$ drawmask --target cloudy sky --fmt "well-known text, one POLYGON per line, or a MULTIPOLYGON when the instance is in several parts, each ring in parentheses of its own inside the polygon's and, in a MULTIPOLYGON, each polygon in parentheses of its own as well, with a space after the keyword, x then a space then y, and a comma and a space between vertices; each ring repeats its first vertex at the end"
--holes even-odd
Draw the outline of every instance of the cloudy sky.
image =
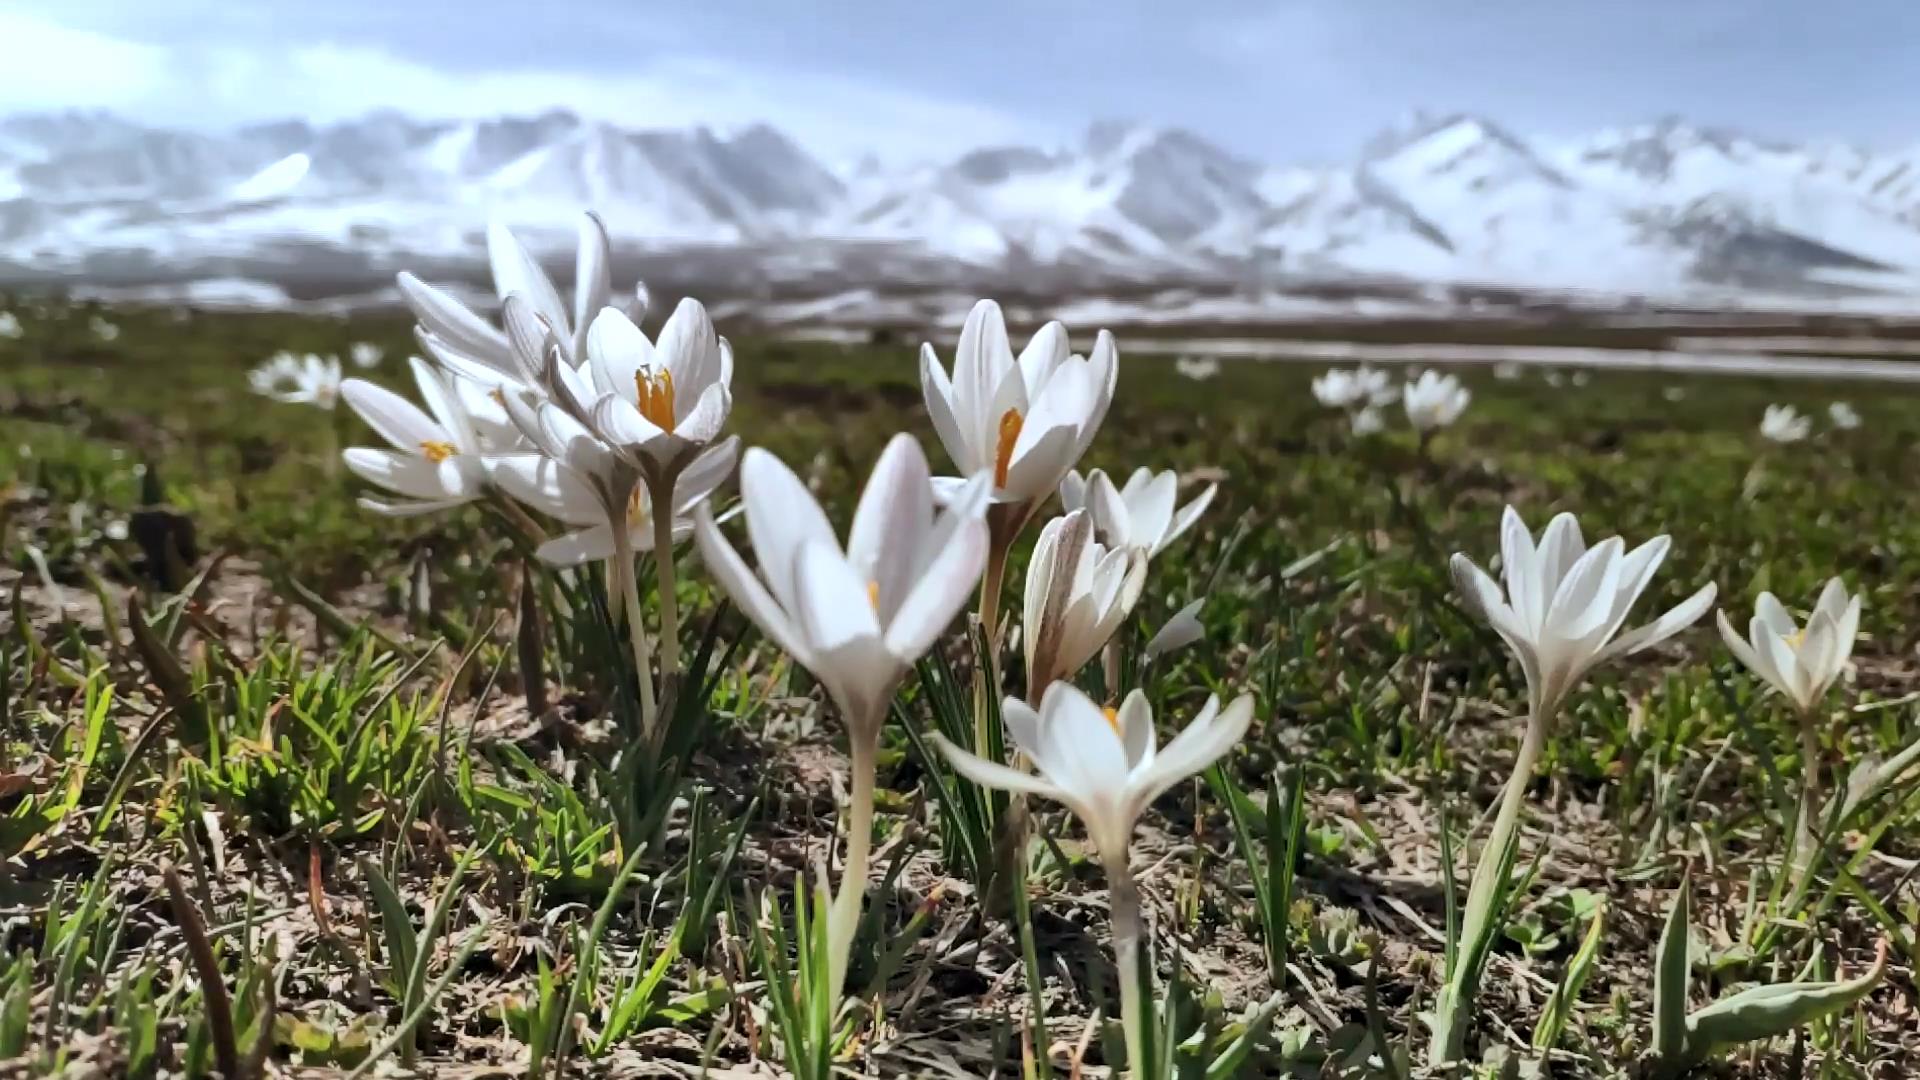
POLYGON ((828 156, 936 157, 973 144, 1011 139, 1063 143, 1099 117, 1187 125, 1241 152, 1276 161, 1337 159, 1414 111, 1478 110, 1525 134, 1564 134, 1671 114, 1781 137, 1837 137, 1879 146, 1920 144, 1920 0, 1470 0, 1286 0, 1262 4, 1218 0, 977 0, 964 4, 846 0, 806 5, 769 0, 584 0, 540 5, 518 0, 161 0, 0 0, 0 111, 99 106, 165 124, 212 127, 297 114, 326 121, 393 105, 423 117, 530 112, 558 105, 636 126, 777 124, 828 156))

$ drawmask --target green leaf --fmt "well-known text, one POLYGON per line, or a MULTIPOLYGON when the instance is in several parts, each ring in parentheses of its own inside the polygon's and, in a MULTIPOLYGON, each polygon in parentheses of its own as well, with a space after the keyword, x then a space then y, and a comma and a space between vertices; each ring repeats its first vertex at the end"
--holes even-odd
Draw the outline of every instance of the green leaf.
POLYGON ((1689 978, 1689 926, 1690 880, 1684 878, 1670 910, 1656 953, 1654 997, 1655 1009, 1653 1040, 1654 1053, 1663 1061, 1676 1062, 1684 1058, 1687 1046, 1688 1020, 1685 1013, 1689 978))
POLYGON ((1847 1008, 1870 993, 1885 974, 1888 958, 1887 942, 1882 939, 1873 967, 1857 979, 1841 982, 1797 982, 1752 988, 1705 1007, 1686 1019, 1687 1061, 1698 1062, 1721 1048, 1782 1035, 1799 1026, 1847 1008))

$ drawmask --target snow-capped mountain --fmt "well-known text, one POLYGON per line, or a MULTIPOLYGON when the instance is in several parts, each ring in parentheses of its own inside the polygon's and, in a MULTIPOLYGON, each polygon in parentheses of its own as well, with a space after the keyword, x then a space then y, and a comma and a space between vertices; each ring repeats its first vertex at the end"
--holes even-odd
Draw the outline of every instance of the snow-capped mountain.
POLYGON ((154 276, 384 274, 403 265, 478 266, 485 221, 499 215, 537 246, 564 250, 581 209, 596 208, 626 251, 708 268, 734 260, 734 276, 760 282, 869 274, 1180 282, 1241 281, 1248 275, 1376 277, 1668 297, 1705 289, 1811 294, 1851 291, 1920 292, 1920 148, 1878 153, 1839 144, 1784 145, 1671 120, 1562 140, 1526 139, 1481 116, 1419 117, 1370 141, 1354 162, 1329 168, 1262 164, 1231 154, 1189 131, 1105 122, 1069 146, 960 148, 950 160, 888 170, 871 162, 835 171, 778 130, 633 130, 557 111, 534 116, 434 122, 387 111, 328 126, 291 120, 214 134, 149 127, 103 113, 36 114, 0 119, 0 280, 60 275, 154 276))

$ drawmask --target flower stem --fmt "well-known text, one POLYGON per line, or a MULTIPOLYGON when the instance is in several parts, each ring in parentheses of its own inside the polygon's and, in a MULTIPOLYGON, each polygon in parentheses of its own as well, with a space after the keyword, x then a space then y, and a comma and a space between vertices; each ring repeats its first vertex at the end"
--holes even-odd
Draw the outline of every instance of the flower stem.
POLYGON ((674 696, 671 690, 680 674, 680 625, 676 591, 676 571, 673 540, 673 516, 671 512, 674 482, 670 475, 652 487, 653 556, 657 569, 660 616, 660 648, 659 701, 670 708, 674 696))
POLYGON ((1804 875, 1812 870, 1818 846, 1814 833, 1821 789, 1820 768, 1820 755, 1815 710, 1809 709, 1800 712, 1798 716, 1803 788, 1798 816, 1795 860, 1804 875))
POLYGON ((1126 853, 1106 859, 1105 871, 1108 878, 1111 930, 1116 962, 1116 977, 1120 985, 1122 1020, 1127 1052, 1127 1066, 1131 1077, 1143 1077, 1151 1075, 1144 1048, 1146 1027, 1153 1019, 1142 993, 1148 978, 1140 893, 1128 865, 1126 853))
POLYGON ((1492 923, 1497 900, 1506 887, 1507 851, 1513 843, 1527 791, 1546 742, 1548 711, 1536 708, 1530 719, 1488 838, 1483 845, 1473 873, 1459 938, 1455 945, 1453 967, 1435 1009, 1434 1039, 1429 1049, 1429 1064, 1438 1066, 1460 1059, 1467 1025, 1487 954, 1486 940, 1494 929, 1492 923))
MULTIPOLYGON (((841 879, 832 903, 830 934, 832 968, 829 978, 835 1007, 841 999, 847 969, 867 884, 874 804, 877 740, 863 737, 858 726, 850 725, 851 773, 847 825, 847 844, 841 879)), ((877 737, 878 725, 869 725, 877 737)))
POLYGON ((615 546, 615 556, 611 572, 618 577, 628 627, 641 703, 641 732, 643 739, 651 743, 655 726, 657 709, 652 678, 652 661, 650 644, 647 639, 637 585, 632 544, 626 521, 618 514, 609 518, 615 546))

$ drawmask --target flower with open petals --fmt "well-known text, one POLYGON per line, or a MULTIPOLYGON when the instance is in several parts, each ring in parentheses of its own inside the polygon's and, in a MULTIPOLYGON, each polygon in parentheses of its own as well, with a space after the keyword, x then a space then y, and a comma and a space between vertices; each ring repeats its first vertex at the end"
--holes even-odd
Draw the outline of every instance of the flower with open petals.
POLYGON ((1178 477, 1171 469, 1155 473, 1141 466, 1131 474, 1123 487, 1116 488, 1104 470, 1095 469, 1083 478, 1077 470, 1069 471, 1060 484, 1060 500, 1065 510, 1088 509, 1098 532, 1111 547, 1138 550, 1149 558, 1156 556, 1193 526, 1217 493, 1217 485, 1210 485, 1183 507, 1176 509, 1178 477))
POLYGON ((1836 430, 1856 430, 1862 426, 1861 416, 1850 403, 1843 401, 1834 401, 1828 407, 1829 421, 1836 430))
POLYGON ((837 703, 857 745, 876 737, 898 683, 956 616, 981 576, 986 553, 986 477, 975 478, 936 514, 925 457, 913 437, 901 433, 887 444, 861 496, 843 549, 825 514, 801 480, 772 454, 755 447, 743 456, 740 484, 747 529, 759 566, 757 575, 723 537, 707 505, 696 510, 696 536, 703 559, 718 582, 763 632, 814 674, 837 703))
POLYGON ((410 363, 426 412, 389 390, 356 378, 341 383, 340 392, 347 405, 395 449, 354 448, 343 451, 344 464, 360 478, 403 497, 401 502, 362 498, 361 507, 386 516, 412 516, 451 508, 479 498, 486 490, 487 469, 481 455, 501 447, 487 445, 447 378, 416 357, 410 363))
POLYGON ((1740 662, 1787 698, 1804 715, 1812 712, 1848 665, 1858 631, 1861 612, 1861 598, 1849 595, 1844 583, 1836 576, 1825 585, 1805 626, 1801 627, 1771 592, 1760 593, 1745 639, 1737 633, 1724 610, 1717 613, 1719 631, 1740 662))
POLYGON ((602 438, 637 465, 676 471, 716 437, 730 412, 733 359, 730 343, 718 335, 704 307, 696 299, 683 299, 662 328, 657 342, 651 342, 624 312, 604 307, 594 319, 585 338, 588 365, 595 397, 589 414, 591 425, 602 438))
MULTIPOLYGON (((985 472, 992 480, 992 501, 999 503, 1036 503, 1050 495, 1092 441, 1111 403, 1117 379, 1118 352, 1111 333, 1101 330, 1089 358, 1070 355, 1067 331, 1058 321, 1045 324, 1015 358, 999 305, 984 299, 974 306, 961 330, 951 379, 929 344, 921 348, 921 370, 924 398, 937 434, 962 478, 985 472)), ((951 477, 935 480, 943 498, 958 490, 965 480, 951 477)))
POLYGON ((1385 430, 1386 422, 1382 409, 1371 405, 1352 412, 1350 423, 1351 433, 1358 438, 1377 434, 1385 430))
POLYGON ((249 373, 249 382, 255 392, 287 404, 310 404, 329 411, 334 408, 342 386, 342 369, 337 357, 323 357, 313 354, 298 356, 282 351, 249 373))
MULTIPOLYGON (((530 508, 564 523, 570 530, 541 544, 536 555, 554 566, 613 559, 618 552, 615 535, 599 491, 592 480, 539 453, 499 455, 489 460, 490 476, 503 492, 530 508)), ((738 456, 738 439, 730 437, 708 448, 687 467, 675 488, 673 534, 675 542, 688 537, 693 529, 692 514, 731 473, 738 456)), ((644 485, 633 485, 628 496, 626 523, 631 552, 651 552, 655 542, 652 501, 644 485)))
POLYGON ((1430 370, 1424 372, 1402 387, 1402 398, 1409 421, 1415 430, 1423 433, 1453 424, 1464 411, 1471 399, 1471 393, 1452 375, 1430 370))
POLYGON ((1767 440, 1784 444, 1798 442, 1807 438, 1811 432, 1811 419, 1801 414, 1791 405, 1769 405, 1765 410, 1760 427, 1760 434, 1767 440))
POLYGON ((1047 688, 1038 712, 1012 696, 1003 702, 1003 717, 1013 741, 1034 763, 1038 776, 978 757, 953 745, 938 734, 933 736, 957 772, 982 785, 1046 798, 1062 803, 1081 819, 1102 859, 1123 861, 1136 823, 1146 808, 1173 785, 1210 765, 1237 745, 1252 720, 1253 698, 1241 695, 1223 710, 1216 696, 1210 696, 1196 717, 1164 748, 1157 747, 1152 714, 1144 692, 1135 688, 1117 709, 1103 709, 1073 685, 1057 682, 1047 688))
POLYGON ((21 338, 24 332, 21 323, 16 314, 9 311, 0 311, 0 339, 11 340, 17 340, 21 338))
POLYGON ((1312 380, 1311 389, 1317 401, 1328 408, 1353 409, 1382 405, 1391 400, 1392 392, 1389 373, 1363 365, 1356 369, 1331 369, 1312 380))
POLYGON ((1140 550, 1121 547, 1107 548, 1095 539, 1092 517, 1081 509, 1049 521, 1042 529, 1028 567, 1024 591, 1023 634, 1030 695, 1060 679, 1070 679, 1107 643, 1137 600, 1145 580, 1146 556, 1140 550))
POLYGON ((1562 513, 1551 521, 1537 543, 1516 511, 1508 506, 1503 517, 1501 557, 1506 596, 1492 578, 1463 554, 1455 554, 1450 565, 1458 588, 1477 611, 1508 644, 1525 673, 1533 716, 1541 719, 1555 712, 1573 686, 1593 667, 1615 657, 1631 654, 1663 641, 1695 622, 1711 605, 1717 589, 1711 583, 1648 624, 1619 635, 1631 607, 1650 582, 1670 547, 1669 537, 1661 535, 1627 552, 1617 536, 1588 549, 1574 516, 1562 513))
POLYGON ((1175 370, 1184 377, 1196 381, 1204 381, 1212 378, 1219 374, 1222 364, 1217 357, 1205 356, 1181 356, 1175 362, 1175 370))
MULTIPOLYGON (((500 220, 488 224, 487 245, 495 291, 502 301, 519 294, 538 318, 550 327, 566 357, 575 358, 584 352, 588 322, 611 300, 610 247, 607 234, 597 215, 587 213, 579 226, 573 307, 570 312, 552 281, 540 264, 500 220)), ((522 379, 526 376, 506 333, 483 319, 445 289, 422 282, 411 273, 402 272, 397 279, 403 298, 418 319, 416 334, 429 355, 457 371, 479 366, 522 379)))

